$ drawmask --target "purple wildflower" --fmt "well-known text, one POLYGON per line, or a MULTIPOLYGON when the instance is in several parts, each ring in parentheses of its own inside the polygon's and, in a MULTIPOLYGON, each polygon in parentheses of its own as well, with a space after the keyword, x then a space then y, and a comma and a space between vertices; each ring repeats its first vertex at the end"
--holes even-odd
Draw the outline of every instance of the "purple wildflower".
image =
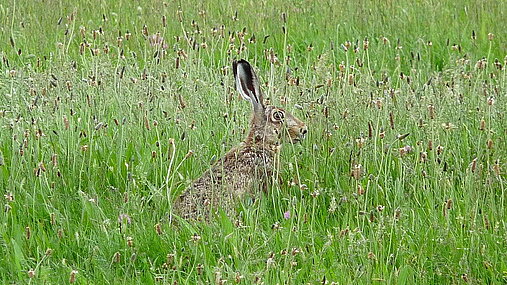
POLYGON ((127 222, 127 224, 131 224, 131 217, 127 214, 123 213, 118 216, 118 221, 120 224, 121 226, 124 222, 125 219, 127 222))
POLYGON ((155 33, 157 34, 150 35, 148 38, 150 45, 151 46, 156 47, 160 47, 163 49, 167 49, 168 47, 168 46, 164 39, 160 34, 161 33, 155 33))

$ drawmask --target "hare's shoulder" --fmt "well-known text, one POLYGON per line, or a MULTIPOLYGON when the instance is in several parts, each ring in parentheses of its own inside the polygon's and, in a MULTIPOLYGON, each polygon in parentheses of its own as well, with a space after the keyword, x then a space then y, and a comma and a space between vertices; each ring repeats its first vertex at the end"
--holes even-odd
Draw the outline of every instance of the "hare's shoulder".
POLYGON ((242 145, 238 147, 231 150, 226 154, 221 162, 224 168, 228 168, 232 169, 237 168, 245 169, 262 168, 268 168, 272 166, 274 158, 274 152, 268 149, 255 147, 256 146, 246 146, 242 145))

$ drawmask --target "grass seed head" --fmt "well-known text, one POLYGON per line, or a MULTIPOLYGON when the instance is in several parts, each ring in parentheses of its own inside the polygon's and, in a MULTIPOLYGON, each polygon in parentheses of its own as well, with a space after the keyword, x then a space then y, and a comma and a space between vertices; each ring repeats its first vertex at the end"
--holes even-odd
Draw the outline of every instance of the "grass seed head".
POLYGON ((365 38, 363 41, 363 48, 364 50, 368 50, 369 46, 369 43, 368 38, 365 38))
POLYGON ((354 85, 354 73, 353 75, 352 73, 348 75, 348 84, 350 85, 354 85))
POLYGON ((183 22, 183 12, 181 8, 178 8, 177 12, 176 10, 176 14, 178 21, 179 22, 181 22, 179 23, 183 22))
POLYGON ((428 157, 427 153, 426 151, 422 151, 419 156, 420 160, 421 163, 425 163, 427 161, 428 157))
POLYGON ((72 270, 70 274, 69 281, 69 283, 75 283, 76 279, 76 274, 77 276, 78 272, 77 270, 72 270))
POLYGON ((347 120, 350 114, 350 111, 347 109, 345 109, 342 114, 342 118, 345 120, 347 120))
POLYGON ((484 131, 486 128, 486 123, 484 119, 481 119, 480 123, 479 130, 484 131))
POLYGON ((491 96, 487 98, 487 103, 489 106, 493 106, 495 103, 495 98, 492 96, 491 96))
POLYGON ((362 137, 361 138, 357 138, 356 140, 356 144, 359 149, 361 149, 364 145, 365 144, 367 139, 362 137))
POLYGON ((449 122, 445 123, 442 123, 442 127, 446 130, 448 131, 451 130, 455 129, 456 127, 455 125, 449 122))
POLYGON ((244 280, 244 276, 242 275, 241 274, 238 270, 235 275, 235 281, 236 283, 240 283, 243 278, 244 280))
POLYGON ((475 173, 477 165, 477 158, 474 158, 470 164, 469 163, 469 168, 472 173, 475 173))
POLYGON ((361 178, 363 170, 361 164, 356 164, 352 167, 351 174, 351 175, 354 179, 359 180, 361 178))
POLYGON ((126 242, 129 247, 133 247, 133 238, 131 237, 127 237, 126 240, 126 242))
POLYGON ((440 145, 438 145, 437 148, 437 155, 441 155, 443 153, 444 149, 444 147, 440 145))
POLYGON ((427 106, 428 110, 428 114, 430 119, 435 119, 436 115, 435 110, 435 106, 432 104, 430 104, 427 106))
POLYGON ((372 224, 376 219, 374 210, 372 210, 370 211, 369 220, 372 224))
POLYGON ((222 278, 222 274, 218 269, 215 273, 215 283, 217 284, 221 284, 222 278))
POLYGON ((434 150, 433 149, 433 141, 431 140, 428 141, 428 145, 427 149, 430 151, 434 150))
POLYGON ((493 168, 494 174, 498 177, 500 176, 501 172, 500 160, 498 158, 495 162, 495 163, 492 168, 493 168))
POLYGON ((86 38, 86 27, 84 26, 80 26, 79 29, 80 33, 82 38, 86 38))
POLYGON ((194 151, 193 150, 189 150, 185 156, 184 159, 186 159, 190 157, 194 154, 194 151))
POLYGON ((157 223, 155 226, 155 230, 158 235, 159 235, 163 234, 162 227, 160 223, 157 223))
POLYGON ((363 186, 359 184, 357 187, 357 195, 360 196, 364 195, 366 191, 363 186))
POLYGON ((399 148, 399 152, 400 156, 403 156, 407 154, 412 152, 413 148, 411 146, 407 145, 401 148, 399 148))
POLYGON ((405 133, 407 134, 399 134, 397 135, 397 139, 401 141, 402 140, 403 140, 411 134, 409 133, 405 133))
POLYGON ((353 44, 349 41, 347 41, 342 45, 346 48, 343 49, 346 51, 350 49, 352 45, 353 44))
POLYGON ((121 260, 121 253, 119 252, 115 252, 113 256, 112 261, 114 263, 119 263, 121 260))
POLYGON ((383 107, 383 98, 377 98, 377 99, 372 101, 373 105, 378 109, 381 110, 383 107))
POLYGON ((266 260, 266 264, 267 268, 270 268, 275 266, 275 260, 274 255, 272 255, 266 260))
POLYGON ((491 150, 493 148, 494 144, 493 140, 492 139, 488 139, 486 143, 488 149, 491 150))
POLYGON ((487 59, 485 58, 483 58, 479 60, 476 63, 476 68, 482 70, 480 69, 485 69, 487 65, 487 59))
POLYGON ((446 206, 445 204, 446 209, 448 209, 448 210, 452 208, 453 203, 452 199, 448 199, 446 202, 446 206))
POLYGON ((36 273, 35 274, 35 270, 31 269, 27 272, 29 278, 32 279, 30 278, 34 278, 36 273))
POLYGON ((310 194, 312 197, 313 198, 315 198, 319 196, 320 195, 320 191, 317 189, 310 194))
POLYGON ((499 60, 496 58, 494 62, 495 69, 496 67, 498 70, 502 70, 503 68, 503 67, 499 60))
POLYGON ((340 71, 341 72, 343 72, 341 73, 345 72, 345 63, 342 61, 339 65, 338 67, 340 71))
POLYGON ((484 214, 483 219, 484 225, 487 230, 491 229, 490 228, 490 222, 487 216, 485 215, 484 214))
POLYGON ((6 202, 10 202, 14 201, 14 197, 12 193, 10 192, 6 192, 8 193, 4 194, 4 198, 8 201, 6 202))
POLYGON ((174 253, 171 253, 167 254, 166 258, 166 262, 167 264, 172 266, 174 263, 175 259, 175 255, 174 253))
POLYGON ((30 240, 31 236, 31 230, 29 226, 26 226, 25 229, 25 238, 28 240, 30 240))
POLYGON ((203 264, 198 264, 196 268, 197 269, 197 273, 198 275, 202 275, 203 273, 204 268, 203 264))
POLYGON ((144 115, 144 123, 145 127, 148 131, 152 129, 151 128, 149 120, 146 115, 145 117, 144 115))
POLYGON ((195 232, 192 236, 191 241, 196 242, 200 241, 201 240, 201 236, 196 233, 195 232))
POLYGON ((401 216, 401 210, 402 209, 398 208, 395 210, 395 216, 394 216, 396 220, 399 220, 401 216))

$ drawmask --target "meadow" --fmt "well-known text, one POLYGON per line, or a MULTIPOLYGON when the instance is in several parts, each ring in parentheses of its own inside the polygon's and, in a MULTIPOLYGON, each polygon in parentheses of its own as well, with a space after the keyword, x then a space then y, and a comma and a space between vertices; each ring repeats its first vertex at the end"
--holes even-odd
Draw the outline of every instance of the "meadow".
POLYGON ((506 168, 507 156, 507 54, 507 1, 359 0, 237 1, 44 1, 6 0, 0 4, 0 190, 3 196, 0 217, 0 283, 7 284, 401 284, 505 284, 507 280, 506 168), (245 136, 252 107, 235 90, 231 66, 233 60, 243 58, 253 63, 268 100, 304 120, 310 130, 306 139, 297 144, 285 143, 280 155, 280 167, 272 186, 256 200, 238 204, 238 218, 219 216, 209 223, 172 223, 172 201, 197 177, 245 136))

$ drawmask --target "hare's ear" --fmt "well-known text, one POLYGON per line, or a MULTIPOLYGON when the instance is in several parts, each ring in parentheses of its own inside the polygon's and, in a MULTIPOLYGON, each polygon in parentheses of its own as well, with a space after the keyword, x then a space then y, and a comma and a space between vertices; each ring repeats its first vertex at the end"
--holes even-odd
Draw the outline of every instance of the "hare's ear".
POLYGON ((251 102, 256 112, 264 110, 263 97, 262 92, 261 92, 258 79, 250 64, 244 60, 238 61, 233 61, 233 71, 235 79, 237 90, 239 91, 243 98, 251 102))

